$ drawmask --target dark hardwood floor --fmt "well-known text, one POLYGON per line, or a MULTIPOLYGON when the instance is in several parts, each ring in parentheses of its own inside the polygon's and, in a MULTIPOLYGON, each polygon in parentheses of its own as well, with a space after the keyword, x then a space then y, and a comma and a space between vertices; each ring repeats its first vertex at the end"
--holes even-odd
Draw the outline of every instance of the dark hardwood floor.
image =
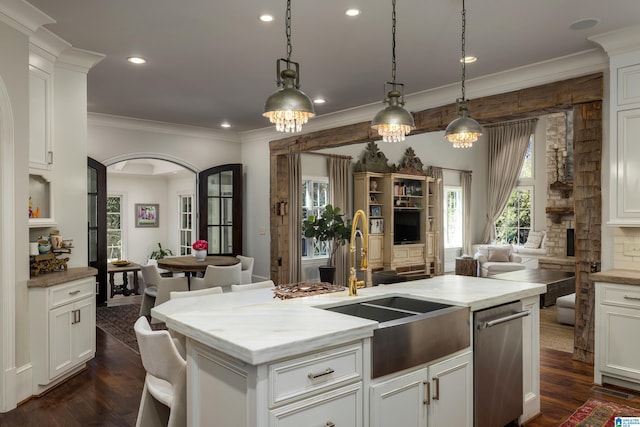
MULTIPOLYGON (((144 378, 144 373, 139 356, 101 330, 97 329, 97 356, 89 365, 88 369, 39 398, 33 398, 18 406, 15 410, 0 415, 0 427, 24 426, 32 427, 121 426, 134 426, 144 378)), ((571 354, 549 349, 541 349, 541 415, 525 424, 526 427, 557 427, 590 397, 612 401, 640 408, 640 397, 636 396, 626 399, 592 390, 593 367, 572 360, 571 354)))

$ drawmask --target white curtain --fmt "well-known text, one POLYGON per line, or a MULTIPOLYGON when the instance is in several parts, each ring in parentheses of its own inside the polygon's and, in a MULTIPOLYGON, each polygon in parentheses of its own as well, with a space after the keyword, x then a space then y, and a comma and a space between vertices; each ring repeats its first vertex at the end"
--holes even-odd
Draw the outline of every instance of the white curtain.
POLYGON ((300 282, 301 278, 302 237, 301 202, 301 190, 302 186, 301 169, 301 161, 299 153, 292 153, 288 155, 289 171, 289 201, 288 205, 289 233, 289 267, 288 283, 295 283, 300 282))
POLYGON ((462 193, 463 217, 463 233, 462 250, 463 254, 473 255, 471 245, 472 245, 471 232, 471 195, 472 173, 468 171, 463 171, 460 175, 462 193))
MULTIPOLYGON (((345 219, 352 216, 351 211, 350 201, 348 196, 349 192, 349 180, 351 179, 350 170, 351 163, 349 158, 328 157, 327 161, 329 174, 329 193, 331 202, 334 207, 339 207, 345 216, 345 219)), ((336 267, 335 284, 346 286, 348 282, 349 258, 349 249, 347 245, 343 245, 336 253, 336 267)))
POLYGON ((489 148, 488 181, 488 203, 487 222, 483 236, 483 243, 489 243, 494 241, 496 237, 495 222, 506 205, 512 192, 516 185, 525 157, 530 137, 535 131, 537 119, 532 119, 502 124, 484 126, 487 132, 489 148))
POLYGON ((438 230, 438 257, 436 269, 436 274, 442 274, 442 265, 445 259, 444 252, 444 232, 443 225, 444 199, 445 195, 444 194, 443 171, 441 167, 430 166, 430 176, 440 181, 438 183, 439 205, 435 208, 440 214, 436 215, 436 220, 435 229, 438 230))

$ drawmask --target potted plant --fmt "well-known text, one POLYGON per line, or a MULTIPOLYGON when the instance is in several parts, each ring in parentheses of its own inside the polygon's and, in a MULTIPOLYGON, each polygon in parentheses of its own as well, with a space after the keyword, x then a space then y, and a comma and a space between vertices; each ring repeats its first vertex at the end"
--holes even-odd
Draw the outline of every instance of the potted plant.
POLYGON ((351 228, 349 223, 345 222, 344 215, 340 212, 340 208, 328 204, 323 212, 319 217, 313 216, 309 216, 302 222, 302 232, 305 237, 315 239, 319 241, 325 241, 329 243, 329 257, 327 266, 319 267, 320 273, 320 281, 333 283, 335 275, 335 259, 338 248, 344 245, 350 239, 351 228))
POLYGON ((166 256, 173 255, 171 250, 169 249, 163 248, 159 242, 158 244, 158 249, 153 251, 149 256, 149 259, 153 259, 158 260, 165 258, 166 256))
POLYGON ((208 242, 205 240, 196 240, 192 245, 196 259, 199 261, 203 261, 206 259, 208 248, 208 242))

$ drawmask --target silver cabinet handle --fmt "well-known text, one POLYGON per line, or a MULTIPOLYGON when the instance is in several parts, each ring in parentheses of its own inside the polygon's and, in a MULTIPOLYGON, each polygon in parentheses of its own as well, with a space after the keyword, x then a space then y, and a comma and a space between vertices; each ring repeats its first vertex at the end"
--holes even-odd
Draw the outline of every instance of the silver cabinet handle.
POLYGON ((435 391, 432 399, 435 400, 439 400, 439 379, 438 377, 434 377, 433 379, 435 386, 435 391))
POLYGON ((638 301, 640 301, 640 297, 636 297, 632 296, 624 295, 624 299, 638 301))
POLYGON ((526 310, 521 312, 515 313, 504 317, 481 323, 478 325, 478 329, 484 329, 498 325, 513 320, 528 316, 531 314, 531 310, 526 310))
POLYGON ((333 422, 329 421, 327 421, 325 425, 325 427, 335 427, 335 424, 333 422))
POLYGON ((75 295, 81 292, 79 291, 81 290, 77 290, 69 292, 69 295, 75 295))
POLYGON ((323 376, 329 375, 335 372, 332 368, 327 368, 326 370, 320 373, 310 373, 308 374, 308 378, 312 380, 319 378, 323 376))
POLYGON ((423 383, 425 387, 425 399, 423 400, 423 404, 428 406, 430 402, 430 382, 428 381, 423 381, 423 383))

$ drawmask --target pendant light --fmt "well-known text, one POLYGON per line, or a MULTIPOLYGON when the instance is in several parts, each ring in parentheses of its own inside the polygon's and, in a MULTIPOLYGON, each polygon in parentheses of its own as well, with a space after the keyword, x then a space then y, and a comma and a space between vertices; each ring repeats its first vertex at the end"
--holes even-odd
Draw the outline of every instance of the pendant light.
POLYGON ((395 39, 396 29, 396 0, 392 0, 392 82, 385 82, 384 89, 385 93, 389 85, 390 89, 384 101, 386 107, 375 115, 372 121, 371 128, 376 129, 385 142, 400 142, 405 140, 405 136, 415 128, 413 116, 403 108, 405 103, 404 98, 404 85, 400 83, 396 83, 396 57, 395 53, 396 43, 395 39))
POLYGON ((280 132, 300 132, 303 124, 307 123, 308 119, 315 116, 313 104, 307 95, 300 91, 299 74, 299 64, 291 60, 292 47, 291 40, 291 0, 287 0, 286 19, 287 59, 277 59, 277 82, 279 89, 268 98, 265 103, 263 115, 276 125, 276 130, 280 132), (281 71, 281 64, 286 64, 286 68, 281 71))
POLYGON ((456 100, 458 117, 449 124, 445 131, 445 138, 456 148, 468 148, 473 146, 473 142, 477 141, 478 137, 483 134, 483 130, 479 123, 469 116, 469 102, 465 98, 465 82, 466 66, 465 43, 466 21, 466 12, 464 0, 462 0, 462 54, 461 58, 462 68, 461 86, 462 92, 462 96, 456 100))

